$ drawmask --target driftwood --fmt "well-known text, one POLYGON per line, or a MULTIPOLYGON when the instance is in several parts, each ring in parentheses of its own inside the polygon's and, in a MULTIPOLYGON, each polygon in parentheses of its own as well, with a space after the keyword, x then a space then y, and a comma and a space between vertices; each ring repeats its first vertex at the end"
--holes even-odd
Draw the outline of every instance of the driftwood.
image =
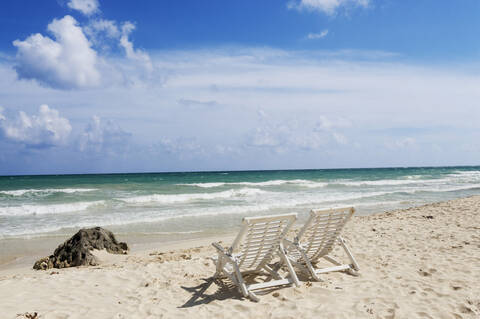
POLYGON ((105 249, 110 253, 119 254, 127 254, 129 249, 126 243, 117 241, 113 233, 100 227, 94 227, 96 228, 85 229, 81 229, 73 236, 62 244, 54 251, 53 255, 43 258, 35 262, 33 268, 37 270, 44 270, 52 268, 61 268, 81 266, 97 265, 98 261, 91 251, 94 249, 100 250, 105 249))

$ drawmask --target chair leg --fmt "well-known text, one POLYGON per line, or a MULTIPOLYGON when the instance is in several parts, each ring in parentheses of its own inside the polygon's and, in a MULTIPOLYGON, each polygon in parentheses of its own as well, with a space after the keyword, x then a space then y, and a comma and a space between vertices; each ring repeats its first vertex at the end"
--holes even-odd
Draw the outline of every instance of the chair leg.
POLYGON ((216 278, 220 278, 223 271, 224 260, 221 254, 219 252, 218 257, 216 263, 216 271, 213 277, 216 278))
POLYGON ((260 300, 258 296, 251 291, 248 291, 248 296, 251 300, 255 302, 259 302, 259 300, 260 300))
POLYGON ((279 274, 270 267, 268 265, 264 265, 263 267, 273 278, 277 280, 281 280, 282 278, 279 274))
POLYGON ((360 275, 360 273, 352 268, 350 268, 346 270, 347 273, 351 275, 356 277, 360 275))
POLYGON ((240 290, 244 297, 248 297, 249 296, 249 292, 245 283, 242 275, 239 268, 238 269, 238 265, 234 264, 233 264, 235 275, 235 276, 237 280, 237 285, 239 286, 240 290))
POLYGON ((305 262, 309 272, 312 277, 315 281, 323 281, 316 273, 315 269, 310 260, 304 251, 300 249, 300 253, 302 254, 302 257, 305 262))
POLYGON ((311 275, 311 271, 304 265, 301 263, 291 261, 292 265, 293 266, 297 268, 307 277, 311 275))
MULTIPOLYGON (((315 281, 323 281, 316 273, 313 267, 312 265, 311 267, 311 263, 309 269, 310 270, 310 274, 315 281)), ((307 262, 310 263, 309 261, 307 262)))
POLYGON ((296 287, 300 287, 300 283, 292 265, 290 262, 283 249, 283 248, 282 244, 279 250, 279 253, 283 263, 287 265, 288 271, 292 280, 296 287))
POLYGON ((354 270, 358 272, 360 269, 360 268, 353 255, 346 244, 346 241, 341 237, 339 237, 339 240, 341 245, 345 251, 349 258, 352 264, 354 270))

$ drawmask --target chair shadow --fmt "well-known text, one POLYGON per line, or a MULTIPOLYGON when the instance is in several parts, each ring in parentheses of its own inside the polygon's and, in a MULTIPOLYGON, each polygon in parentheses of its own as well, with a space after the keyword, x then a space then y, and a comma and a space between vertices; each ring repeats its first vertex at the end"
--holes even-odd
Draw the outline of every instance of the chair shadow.
POLYGON ((235 299, 239 300, 244 299, 243 295, 239 292, 235 285, 225 283, 225 280, 209 277, 211 278, 201 279, 205 282, 197 286, 191 287, 180 286, 181 288, 193 294, 191 298, 178 308, 187 308, 209 303, 216 300, 235 299), (212 284, 216 284, 217 289, 214 293, 208 294, 206 292, 212 284))
MULTIPOLYGON (((223 278, 222 279, 210 277, 211 278, 201 279, 205 282, 195 287, 189 287, 181 286, 181 288, 193 294, 191 298, 178 308, 187 308, 209 303, 216 300, 236 299, 241 300, 247 299, 239 292, 238 287, 233 284, 229 279, 223 278), (211 294, 207 294, 206 292, 213 283, 217 286, 217 290, 211 294)), ((259 296, 268 294, 272 292, 284 288, 282 287, 272 287, 255 292, 259 296)), ((254 275, 248 275, 244 277, 245 283, 261 282, 255 279, 259 279, 254 275)), ((267 276, 262 279, 266 280, 271 278, 267 276)))

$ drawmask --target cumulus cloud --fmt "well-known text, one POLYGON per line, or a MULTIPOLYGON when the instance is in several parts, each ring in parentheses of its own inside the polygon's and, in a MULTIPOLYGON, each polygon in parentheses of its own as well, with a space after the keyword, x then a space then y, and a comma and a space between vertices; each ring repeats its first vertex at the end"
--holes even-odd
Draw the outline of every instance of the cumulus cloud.
POLYGON ((324 38, 328 35, 329 31, 330 30, 326 29, 318 33, 310 33, 307 35, 307 39, 313 40, 316 39, 320 39, 324 38))
POLYGON ((288 4, 288 8, 300 10, 318 11, 324 13, 328 15, 335 15, 338 10, 343 7, 345 8, 350 7, 368 7, 370 0, 300 0, 298 1, 292 1, 288 4))
POLYGON ((104 37, 112 39, 119 38, 121 33, 117 25, 116 21, 112 20, 102 19, 92 19, 83 29, 86 35, 94 42, 100 42, 104 37), (102 37, 99 39, 100 35, 102 37))
MULTIPOLYGON (((445 165, 474 164, 480 157, 478 150, 467 151, 461 144, 475 145, 480 138, 478 128, 480 109, 472 108, 472 101, 480 100, 480 77, 471 74, 476 65, 448 66, 411 64, 383 56, 365 61, 364 56, 371 53, 353 51, 348 55, 334 51, 299 52, 273 49, 240 48, 234 50, 228 49, 180 51, 161 51, 152 56, 154 63, 171 74, 165 88, 155 81, 148 81, 149 87, 134 87, 127 90, 121 86, 106 90, 58 92, 52 97, 52 90, 24 81, 15 81, 15 73, 5 64, 0 64, 0 93, 3 104, 31 105, 40 98, 45 101, 53 99, 76 115, 74 124, 84 121, 79 115, 79 107, 84 106, 92 112, 113 113, 128 124, 129 132, 133 133, 129 147, 134 147, 134 137, 140 137, 141 143, 131 157, 136 169, 162 170, 283 168, 292 167, 343 167, 407 165, 445 165), (444 150, 441 156, 431 156, 433 144, 444 150), (397 146, 412 145, 405 137, 413 138, 416 145, 401 149, 397 146), (222 106, 212 108, 203 104, 216 101, 222 106), (149 147, 161 138, 163 143, 155 149, 149 147), (423 131, 406 129, 390 131, 394 128, 413 128, 423 131), (215 155, 216 144, 221 146, 215 155), (195 151, 200 146, 205 152, 195 151)), ((99 144, 93 142, 84 147, 85 152, 99 144)), ((84 153, 76 152, 74 157, 85 158, 90 153, 84 153)), ((15 155, 8 155, 11 165, 16 163, 15 155)), ((82 135, 86 124, 78 124, 82 135)), ((2 140, 3 145, 19 146, 2 140)), ((6 109, 2 114, 10 119, 6 109)), ((0 169, 9 165, 0 163, 0 169)), ((96 153, 100 159, 104 152, 96 153)), ((101 118, 101 126, 107 120, 101 118)))
POLYGON ((128 58, 139 63, 148 71, 153 71, 153 66, 150 57, 145 51, 138 49, 134 49, 133 43, 130 41, 129 37, 132 31, 135 30, 135 25, 130 22, 125 22, 122 26, 122 33, 120 39, 120 44, 123 48, 127 57, 128 58))
POLYGON ((250 134, 247 146, 252 146, 260 149, 269 150, 278 153, 284 153, 292 151, 305 150, 303 151, 315 150, 327 145, 330 139, 326 136, 309 128, 300 128, 294 123, 287 123, 285 124, 280 124, 260 127, 256 128, 253 134, 250 134))
POLYGON ((139 79, 143 80, 149 77, 154 69, 152 61, 149 54, 145 51, 134 47, 133 41, 129 38, 136 27, 132 22, 128 21, 121 24, 114 20, 110 20, 99 18, 95 19, 90 19, 87 25, 83 29, 85 33, 96 48, 100 50, 104 53, 117 49, 121 49, 128 61, 123 60, 119 64, 117 59, 110 60, 111 64, 114 64, 116 69, 122 72, 128 80, 125 82, 137 83, 139 79))
POLYGON ((107 155, 113 155, 123 153, 127 148, 132 134, 123 130, 118 124, 111 120, 104 121, 98 116, 93 116, 91 120, 79 137, 78 144, 79 150, 83 152, 104 153, 107 155))
POLYGON ((175 155, 182 159, 186 157, 192 157, 192 155, 204 154, 205 152, 202 147, 195 138, 182 137, 174 138, 165 138, 161 138, 159 142, 155 144, 154 148, 155 147, 162 152, 164 152, 175 155))
POLYGON ((99 4, 98 0, 70 0, 67 4, 67 6, 74 10, 80 11, 82 13, 86 15, 91 15, 99 11, 99 4))
POLYGON ((322 133, 332 138, 336 143, 341 144, 347 144, 348 140, 343 134, 339 132, 339 129, 351 127, 351 122, 344 118, 339 117, 335 118, 328 118, 324 116, 320 116, 314 128, 314 132, 322 133))
MULTIPOLYGON (((145 80, 152 78, 154 69, 152 61, 148 53, 135 47, 131 38, 131 34, 135 29, 135 25, 131 21, 120 24, 114 20, 103 19, 99 17, 89 18, 85 25, 81 25, 72 17, 68 15, 60 19, 54 19, 47 27, 48 32, 52 34, 52 38, 38 33, 30 36, 24 40, 17 39, 12 43, 17 49, 14 69, 20 79, 33 79, 42 85, 60 89, 69 89, 88 88, 118 84, 143 84, 145 80), (126 58, 120 59, 111 57, 108 53, 122 50, 126 58)), ((162 78, 161 74, 157 77, 162 78)))
POLYGON ((285 128, 279 127, 263 126, 265 127, 257 127, 253 133, 250 138, 249 145, 257 147, 280 147, 286 143, 285 136, 285 128))
POLYGON ((98 55, 107 57, 108 53, 112 52, 119 47, 119 41, 121 34, 121 32, 117 22, 113 20, 104 19, 100 18, 93 18, 89 19, 88 23, 82 27, 84 33, 92 44, 92 47, 96 49, 98 55))
POLYGON ((75 19, 68 15, 59 20, 55 19, 48 25, 48 29, 56 39, 54 40, 38 33, 30 36, 23 41, 19 40, 14 40, 13 45, 17 47, 16 64, 15 69, 18 75, 22 79, 33 79, 43 84, 57 88, 67 89, 72 88, 93 87, 100 83, 101 77, 97 68, 98 62, 97 52, 93 48, 75 19))
POLYGON ((404 137, 402 138, 396 139, 389 141, 385 143, 387 147, 388 148, 392 150, 396 150, 414 147, 418 144, 415 138, 409 137, 404 137))
POLYGON ((351 126, 351 122, 348 120, 344 118, 339 117, 335 118, 328 118, 322 115, 318 117, 317 125, 316 123, 317 130, 328 130, 326 131, 332 130, 336 128, 340 128, 349 127, 351 126))
POLYGON ((204 101, 192 99, 183 99, 183 98, 176 101, 180 105, 190 109, 207 109, 216 108, 220 106, 218 102, 214 100, 204 101))
POLYGON ((72 129, 69 120, 60 116, 57 110, 49 108, 46 104, 40 106, 38 115, 29 115, 22 111, 14 118, 8 118, 2 114, 2 110, 0 108, 0 129, 7 140, 39 148, 63 145, 66 143, 72 129))
POLYGON ((295 119, 291 119, 280 122, 273 119, 260 109, 257 113, 260 119, 259 125, 255 128, 253 132, 249 133, 247 139, 247 146, 272 150, 278 153, 283 153, 289 151, 302 150, 307 151, 320 149, 326 147, 331 147, 346 144, 348 139, 338 131, 341 128, 349 127, 349 121, 341 118, 335 119, 328 118, 325 116, 319 116, 319 120, 313 123, 308 120, 299 121, 295 119))

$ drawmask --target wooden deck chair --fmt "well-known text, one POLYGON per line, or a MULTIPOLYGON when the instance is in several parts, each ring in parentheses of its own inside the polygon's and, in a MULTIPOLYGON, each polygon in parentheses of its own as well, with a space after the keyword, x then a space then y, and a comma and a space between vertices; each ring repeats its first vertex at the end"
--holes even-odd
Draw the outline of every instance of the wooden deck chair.
POLYGON ((317 281, 321 281, 318 275, 329 272, 336 271, 346 271, 353 275, 357 275, 359 270, 359 266, 346 244, 345 240, 339 235, 344 226, 354 214, 354 207, 324 210, 311 210, 310 215, 306 223, 299 231, 293 242, 284 239, 284 246, 286 250, 287 257, 292 263, 297 268, 308 275, 309 274, 317 281), (342 246, 350 261, 350 264, 343 264, 327 255, 333 250, 336 241, 342 246), (322 258, 336 266, 321 269, 316 267, 317 262, 322 258))
POLYGON ((216 272, 213 278, 218 278, 225 275, 236 285, 244 297, 249 297, 254 301, 259 301, 258 297, 254 294, 254 290, 277 286, 294 284, 298 287, 300 284, 291 264, 285 255, 282 242, 286 236, 287 232, 296 220, 296 214, 289 214, 285 215, 254 217, 248 217, 243 219, 243 225, 239 233, 230 248, 225 249, 217 243, 211 243, 217 250, 218 254, 218 258, 213 258, 216 265, 216 272), (279 256, 282 263, 286 264, 288 269, 289 278, 283 278, 277 272, 267 265, 275 256, 279 256), (247 284, 244 279, 244 276, 250 274, 262 274, 265 270, 273 279, 266 282, 247 284))

